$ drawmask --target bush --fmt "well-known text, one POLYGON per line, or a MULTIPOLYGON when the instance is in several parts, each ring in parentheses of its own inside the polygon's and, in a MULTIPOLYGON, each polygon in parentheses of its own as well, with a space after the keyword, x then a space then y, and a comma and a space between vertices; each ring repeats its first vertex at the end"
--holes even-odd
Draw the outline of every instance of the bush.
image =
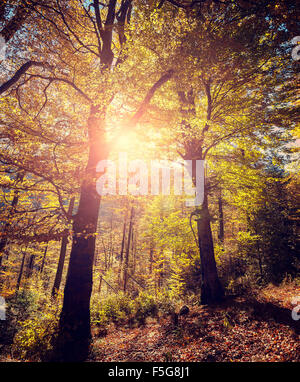
POLYGON ((93 298, 91 306, 91 319, 92 325, 95 325, 104 329, 106 329, 109 323, 112 322, 117 326, 125 323, 132 314, 134 309, 133 302, 130 297, 123 293, 116 294, 118 295, 110 296, 103 300, 93 298))
POLYGON ((13 356, 22 359, 28 359, 36 361, 43 359, 50 350, 52 346, 52 340, 57 330, 58 322, 59 301, 47 303, 45 297, 35 291, 29 290, 23 290, 17 293, 7 301, 8 305, 7 310, 7 328, 10 333, 10 339, 11 349, 13 356))
POLYGON ((99 327, 105 331, 110 323, 114 323, 116 326, 128 324, 131 326, 135 323, 139 325, 144 325, 148 317, 157 318, 160 310, 164 314, 169 314, 175 310, 174 306, 167 295, 159 295, 157 298, 146 292, 141 292, 137 298, 133 299, 129 296, 123 293, 119 293, 102 300, 98 300, 94 295, 91 307, 91 319, 92 325, 99 327))
POLYGON ((239 277, 235 279, 231 279, 228 284, 226 288, 229 292, 235 295, 237 295, 252 294, 253 290, 254 290, 257 283, 248 275, 244 275, 239 277))
POLYGON ((0 344, 4 346, 4 351, 6 345, 11 345, 17 332, 20 328, 20 320, 24 320, 28 319, 33 312, 37 310, 38 304, 38 294, 34 292, 26 290, 17 291, 17 292, 6 299, 6 321, 1 321, 0 330, 0 344))
POLYGON ((20 329, 15 336, 12 351, 14 355, 22 359, 29 359, 34 361, 46 359, 50 351, 51 351, 54 337, 58 327, 58 318, 51 312, 47 313, 43 313, 40 317, 31 318, 20 323, 20 329))
POLYGON ((141 325, 144 325, 147 317, 157 317, 158 315, 158 306, 153 296, 149 294, 143 293, 141 293, 135 301, 135 318, 137 322, 141 325))
POLYGON ((167 315, 171 314, 175 312, 175 308, 176 304, 167 292, 163 292, 158 295, 157 300, 158 309, 163 315, 167 315))

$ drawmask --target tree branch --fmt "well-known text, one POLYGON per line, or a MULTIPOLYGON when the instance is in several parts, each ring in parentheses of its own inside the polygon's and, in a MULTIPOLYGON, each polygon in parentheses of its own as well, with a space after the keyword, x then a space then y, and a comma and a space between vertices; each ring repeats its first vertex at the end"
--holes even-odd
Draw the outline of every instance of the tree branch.
POLYGON ((149 90, 136 113, 134 114, 129 123, 130 127, 134 127, 139 121, 146 111, 150 103, 150 102, 154 95, 156 91, 157 90, 165 83, 169 80, 170 80, 174 73, 174 69, 170 69, 163 75, 160 78, 149 90))
POLYGON ((32 78, 36 77, 39 78, 47 80, 51 82, 57 81, 66 83, 67 84, 71 86, 75 90, 84 98, 90 103, 93 103, 92 99, 86 94, 77 86, 70 80, 67 79, 62 77, 57 77, 45 76, 36 74, 32 74, 31 77, 32 78))
POLYGON ((0 94, 4 93, 7 90, 18 81, 23 74, 25 74, 28 69, 32 66, 44 67, 48 65, 47 63, 32 61, 28 61, 19 68, 13 76, 13 77, 0 86, 0 94))

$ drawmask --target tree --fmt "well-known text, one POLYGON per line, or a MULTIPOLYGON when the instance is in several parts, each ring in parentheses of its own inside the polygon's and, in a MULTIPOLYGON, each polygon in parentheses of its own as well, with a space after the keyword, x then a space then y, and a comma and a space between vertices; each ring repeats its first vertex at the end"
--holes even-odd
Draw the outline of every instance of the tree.
POLYGON ((279 284, 286 275, 296 276, 297 270, 297 256, 295 234, 295 222, 291 217, 291 205, 288 200, 287 186, 291 179, 285 176, 275 168, 270 168, 265 170, 265 182, 259 203, 251 209, 249 207, 250 217, 248 221, 250 233, 256 236, 255 246, 254 250, 259 261, 260 276, 264 282, 271 281, 279 284))
MULTIPOLYGON (((152 37, 151 44, 141 35, 142 44, 160 57, 160 65, 164 65, 166 61, 171 62, 176 74, 174 78, 173 94, 178 95, 178 105, 174 99, 171 106, 167 105, 165 109, 177 108, 178 112, 177 117, 180 122, 174 130, 174 138, 177 142, 177 150, 183 159, 204 160, 209 161, 211 156, 220 148, 226 149, 225 143, 230 141, 237 144, 237 138, 251 137, 255 143, 270 127, 276 115, 269 108, 274 100, 274 85, 291 78, 290 63, 282 45, 290 35, 290 30, 280 31, 279 24, 284 21, 267 1, 265 10, 260 6, 241 7, 239 2, 219 4, 212 2, 205 2, 199 13, 180 11, 191 7, 187 2, 170 2, 178 8, 177 12, 171 7, 165 7, 165 13, 160 21, 160 15, 152 15, 152 22, 157 23, 169 41, 170 50, 166 49, 163 57, 159 56, 161 39, 157 38, 156 30, 149 24, 145 28, 152 37), (172 25, 168 22, 173 14, 172 25), (256 17, 255 26, 252 20, 256 17)), ((203 204, 192 214, 196 217, 202 269, 202 303, 211 303, 220 301, 224 294, 218 278, 215 260, 208 200, 209 194, 214 192, 213 178, 208 175, 205 182, 204 199, 203 204)), ((174 116, 171 121, 176 124, 174 116)), ((285 122, 281 119, 282 127, 285 122)))

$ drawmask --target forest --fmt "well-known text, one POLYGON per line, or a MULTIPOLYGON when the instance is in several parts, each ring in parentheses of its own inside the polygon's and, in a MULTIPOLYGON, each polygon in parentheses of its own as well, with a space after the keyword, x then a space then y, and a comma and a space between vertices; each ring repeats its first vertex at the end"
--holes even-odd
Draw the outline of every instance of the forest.
POLYGON ((288 0, 0 0, 0 362, 40 362, 300 362, 299 150, 300 142, 299 105, 300 19, 299 2, 288 0))

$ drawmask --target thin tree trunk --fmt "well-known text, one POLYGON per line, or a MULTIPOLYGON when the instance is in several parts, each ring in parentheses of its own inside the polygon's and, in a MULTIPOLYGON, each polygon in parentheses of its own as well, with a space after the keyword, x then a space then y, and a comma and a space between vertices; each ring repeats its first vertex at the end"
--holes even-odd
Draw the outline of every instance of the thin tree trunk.
POLYGON ((133 223, 134 208, 132 206, 131 211, 130 218, 128 235, 127 246, 125 255, 124 270, 123 282, 124 282, 123 286, 123 290, 125 293, 127 288, 128 274, 127 276, 129 261, 130 246, 132 233, 133 223))
POLYGON ((126 235, 126 226, 127 224, 128 210, 126 205, 126 210, 124 219, 123 230, 121 246, 120 257, 118 273, 118 283, 119 289, 121 286, 121 274, 123 263, 124 251, 125 247, 126 235))
POLYGON ((110 269, 113 265, 113 251, 114 253, 113 246, 113 233, 112 235, 113 229, 113 214, 111 214, 110 229, 110 241, 108 255, 109 253, 108 262, 108 269, 110 269))
POLYGON ((153 264, 153 258, 154 250, 152 241, 152 239, 150 243, 149 258, 149 272, 150 276, 152 274, 153 264))
MULTIPOLYGON (((259 267, 260 275, 261 279, 263 279, 263 274, 262 263, 261 248, 258 240, 256 240, 257 256, 258 263, 259 267)), ((254 230, 255 228, 255 234, 258 235, 258 232, 255 226, 254 230)))
MULTIPOLYGON (((59 290, 62 278, 63 271, 66 253, 67 246, 68 242, 68 237, 67 233, 68 231, 66 230, 61 242, 61 245, 59 259, 54 282, 51 294, 52 294, 52 297, 56 297, 59 290)), ((71 216, 73 211, 75 201, 75 197, 71 197, 68 208, 68 215, 71 216)))
POLYGON ((102 283, 102 277, 103 279, 102 275, 100 275, 99 286, 98 290, 99 294, 101 293, 102 283))
POLYGON ((32 274, 34 265, 35 257, 35 255, 31 255, 29 259, 29 261, 27 265, 27 278, 30 278, 32 274))
POLYGON ((160 261, 159 265, 158 280, 158 290, 160 291, 163 285, 164 271, 164 258, 162 259, 163 250, 162 249, 160 250, 159 263, 160 261))
POLYGON ((18 277, 16 286, 16 290, 19 290, 20 286, 23 273, 25 260, 26 256, 26 251, 25 251, 22 258, 20 269, 18 277))
POLYGON ((45 265, 46 256, 48 247, 48 243, 47 243, 45 248, 44 251, 42 262, 40 270, 40 273, 42 273, 45 265))
POLYGON ((132 273, 135 274, 136 266, 136 259, 135 242, 136 239, 134 230, 133 228, 132 232, 131 249, 133 261, 133 264, 132 273))
POLYGON ((223 205, 223 200, 221 194, 218 198, 218 203, 219 221, 219 228, 218 237, 219 241, 223 246, 224 242, 224 222, 223 205))

